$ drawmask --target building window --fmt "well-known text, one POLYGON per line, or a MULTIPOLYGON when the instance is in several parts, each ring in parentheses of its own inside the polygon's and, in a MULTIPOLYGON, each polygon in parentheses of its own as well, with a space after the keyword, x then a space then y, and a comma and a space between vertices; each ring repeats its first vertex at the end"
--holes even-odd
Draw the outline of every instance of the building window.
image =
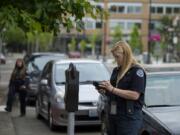
POLYGON ((96 5, 96 8, 100 10, 102 10, 102 7, 100 5, 96 5))
POLYGON ((141 7, 139 6, 128 6, 127 9, 127 13, 138 14, 136 13, 141 13, 141 7))
POLYGON ((109 25, 111 29, 115 28, 115 27, 117 24, 117 22, 110 22, 109 25))
POLYGON ((159 14, 163 14, 163 7, 157 7, 157 13, 159 14))
POLYGON ((86 21, 85 24, 85 28, 88 29, 94 29, 94 26, 92 21, 86 21))
POLYGON ((121 30, 125 29, 125 23, 123 22, 119 22, 115 21, 117 22, 110 22, 109 26, 110 24, 110 29, 114 29, 116 26, 120 26, 121 30))
POLYGON ((151 21, 150 25, 151 23, 150 28, 152 30, 157 30, 161 25, 162 24, 158 21, 151 21))
POLYGON ((135 23, 135 24, 139 30, 140 28, 141 30, 141 23, 135 23))
POLYGON ((96 27, 97 29, 100 28, 98 29, 102 28, 102 23, 100 22, 96 22, 96 27))
POLYGON ((111 6, 110 8, 110 12, 115 12, 113 13, 117 12, 117 7, 115 6, 111 6))
POLYGON ((119 6, 118 8, 118 12, 121 13, 125 13, 125 7, 123 6, 119 6))
POLYGON ((169 14, 173 13, 172 12, 172 8, 171 7, 167 7, 166 9, 166 13, 169 14))
POLYGON ((135 13, 141 13, 141 7, 137 6, 135 8, 135 13))
POLYGON ((180 14, 180 8, 176 7, 174 9, 174 13, 176 14, 180 14))
POLYGON ((133 6, 128 6, 127 11, 127 13, 134 13, 133 8, 133 6))
POLYGON ((151 13, 156 13, 156 8, 155 7, 151 7, 151 13))
POLYGON ((134 23, 132 22, 128 22, 127 25, 127 30, 131 30, 134 26, 134 23))

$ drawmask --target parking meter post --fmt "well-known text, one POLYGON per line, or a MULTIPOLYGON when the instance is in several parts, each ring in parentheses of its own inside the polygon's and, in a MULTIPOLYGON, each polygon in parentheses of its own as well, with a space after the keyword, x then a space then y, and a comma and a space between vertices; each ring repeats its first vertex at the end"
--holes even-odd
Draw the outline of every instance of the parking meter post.
POLYGON ((75 113, 73 112, 69 112, 68 115, 68 123, 67 134, 70 135, 74 135, 74 127, 75 123, 74 125, 75 121, 75 113))
POLYGON ((75 118, 75 114, 74 112, 78 110, 79 93, 79 72, 77 71, 75 66, 71 63, 70 62, 69 67, 65 72, 66 77, 65 94, 64 100, 65 102, 65 108, 67 112, 68 110, 68 127, 67 129, 68 135, 74 135, 74 128, 75 118))

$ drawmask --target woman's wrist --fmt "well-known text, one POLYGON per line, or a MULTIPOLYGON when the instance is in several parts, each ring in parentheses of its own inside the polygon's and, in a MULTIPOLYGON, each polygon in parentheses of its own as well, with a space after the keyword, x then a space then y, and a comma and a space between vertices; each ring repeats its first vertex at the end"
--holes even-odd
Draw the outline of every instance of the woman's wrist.
POLYGON ((114 89, 116 88, 114 87, 113 86, 110 92, 113 93, 114 89))

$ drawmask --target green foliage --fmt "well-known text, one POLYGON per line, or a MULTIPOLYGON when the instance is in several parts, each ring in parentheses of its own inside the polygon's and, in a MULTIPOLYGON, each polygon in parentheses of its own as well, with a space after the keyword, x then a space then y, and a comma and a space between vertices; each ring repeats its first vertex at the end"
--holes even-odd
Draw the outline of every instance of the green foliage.
POLYGON ((90 15, 94 18, 100 14, 100 10, 93 5, 91 5, 89 1, 85 0, 0 0, 0 32, 5 28, 7 31, 7 42, 19 42, 24 43, 26 38, 26 42, 30 45, 37 45, 37 40, 41 48, 47 49, 49 47, 44 47, 50 43, 52 39, 52 35, 57 35, 60 31, 60 27, 61 27, 69 32, 74 26, 80 31, 83 27, 76 27, 79 22, 81 22, 82 18, 86 15, 90 15), (16 32, 17 29, 17 34, 16 32))
POLYGON ((118 24, 114 29, 112 34, 111 34, 113 38, 113 41, 111 42, 115 43, 121 40, 122 40, 122 36, 123 36, 121 28, 118 24))
POLYGON ((38 40, 38 44, 40 45, 39 47, 41 48, 38 48, 42 51, 47 51, 50 46, 51 44, 52 46, 53 38, 53 33, 51 32, 52 33, 48 32, 44 32, 38 33, 27 32, 26 36, 27 34, 27 43, 33 45, 37 44, 36 43, 36 40, 38 40))
POLYGON ((162 26, 171 26, 172 22, 172 19, 168 16, 164 16, 161 18, 161 22, 162 26))
POLYGON ((76 47, 76 42, 75 38, 72 38, 70 43, 69 46, 69 51, 75 51, 76 47))
POLYGON ((134 26, 130 35, 130 37, 129 44, 130 44, 132 49, 134 53, 138 54, 142 52, 142 46, 141 39, 138 29, 138 27, 134 25, 134 26))
POLYGON ((11 27, 5 31, 4 35, 5 39, 6 42, 11 43, 17 43, 22 44, 20 43, 25 43, 26 39, 26 36, 24 31, 20 28, 16 26, 12 27, 11 27))
POLYGON ((94 6, 90 4, 90 2, 86 0, 23 0, 25 1, 19 0, 11 0, 7 1, 3 0, 1 1, 0 2, 0 30, 5 27, 7 29, 13 25, 17 26, 21 28, 26 32, 30 32, 35 30, 38 31, 49 32, 53 31, 56 35, 59 31, 59 27, 60 25, 67 29, 69 32, 71 28, 75 27, 75 24, 81 20, 84 16, 88 14, 95 18, 100 11, 94 6))
POLYGON ((39 38, 40 50, 43 51, 47 51, 50 46, 51 44, 52 46, 53 38, 53 33, 51 32, 52 33, 48 32, 44 32, 39 34, 39 38))
POLYGON ((91 44, 91 48, 94 49, 95 47, 96 42, 99 36, 99 34, 95 32, 90 36, 88 38, 91 44))
POLYGON ((81 40, 80 45, 81 54, 84 55, 84 51, 86 47, 86 41, 85 40, 81 40))
POLYGON ((161 23, 161 25, 158 29, 159 33, 160 31, 161 37, 161 43, 164 45, 162 49, 165 51, 167 47, 167 45, 169 41, 168 42, 170 35, 170 34, 171 33, 167 32, 169 27, 171 27, 172 21, 172 19, 167 16, 163 16, 160 21, 161 23))

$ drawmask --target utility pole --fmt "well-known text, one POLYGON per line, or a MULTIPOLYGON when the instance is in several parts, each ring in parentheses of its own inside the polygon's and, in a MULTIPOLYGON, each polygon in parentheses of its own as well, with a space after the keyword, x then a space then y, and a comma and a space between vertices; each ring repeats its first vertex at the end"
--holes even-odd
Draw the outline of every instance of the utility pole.
POLYGON ((150 39, 151 33, 151 6, 152 0, 149 0, 149 20, 148 33, 148 39, 147 37, 148 41, 148 48, 147 53, 148 51, 147 58, 147 64, 150 64, 151 62, 151 53, 150 55, 151 51, 151 43, 150 39))
MULTIPOLYGON (((103 61, 105 62, 106 60, 106 56, 107 46, 107 42, 108 30, 107 26, 108 28, 108 15, 107 14, 102 18, 103 20, 103 36, 102 45, 101 52, 103 53, 101 53, 103 57, 103 61)), ((108 10, 108 0, 104 0, 104 11, 107 12, 108 10)))

